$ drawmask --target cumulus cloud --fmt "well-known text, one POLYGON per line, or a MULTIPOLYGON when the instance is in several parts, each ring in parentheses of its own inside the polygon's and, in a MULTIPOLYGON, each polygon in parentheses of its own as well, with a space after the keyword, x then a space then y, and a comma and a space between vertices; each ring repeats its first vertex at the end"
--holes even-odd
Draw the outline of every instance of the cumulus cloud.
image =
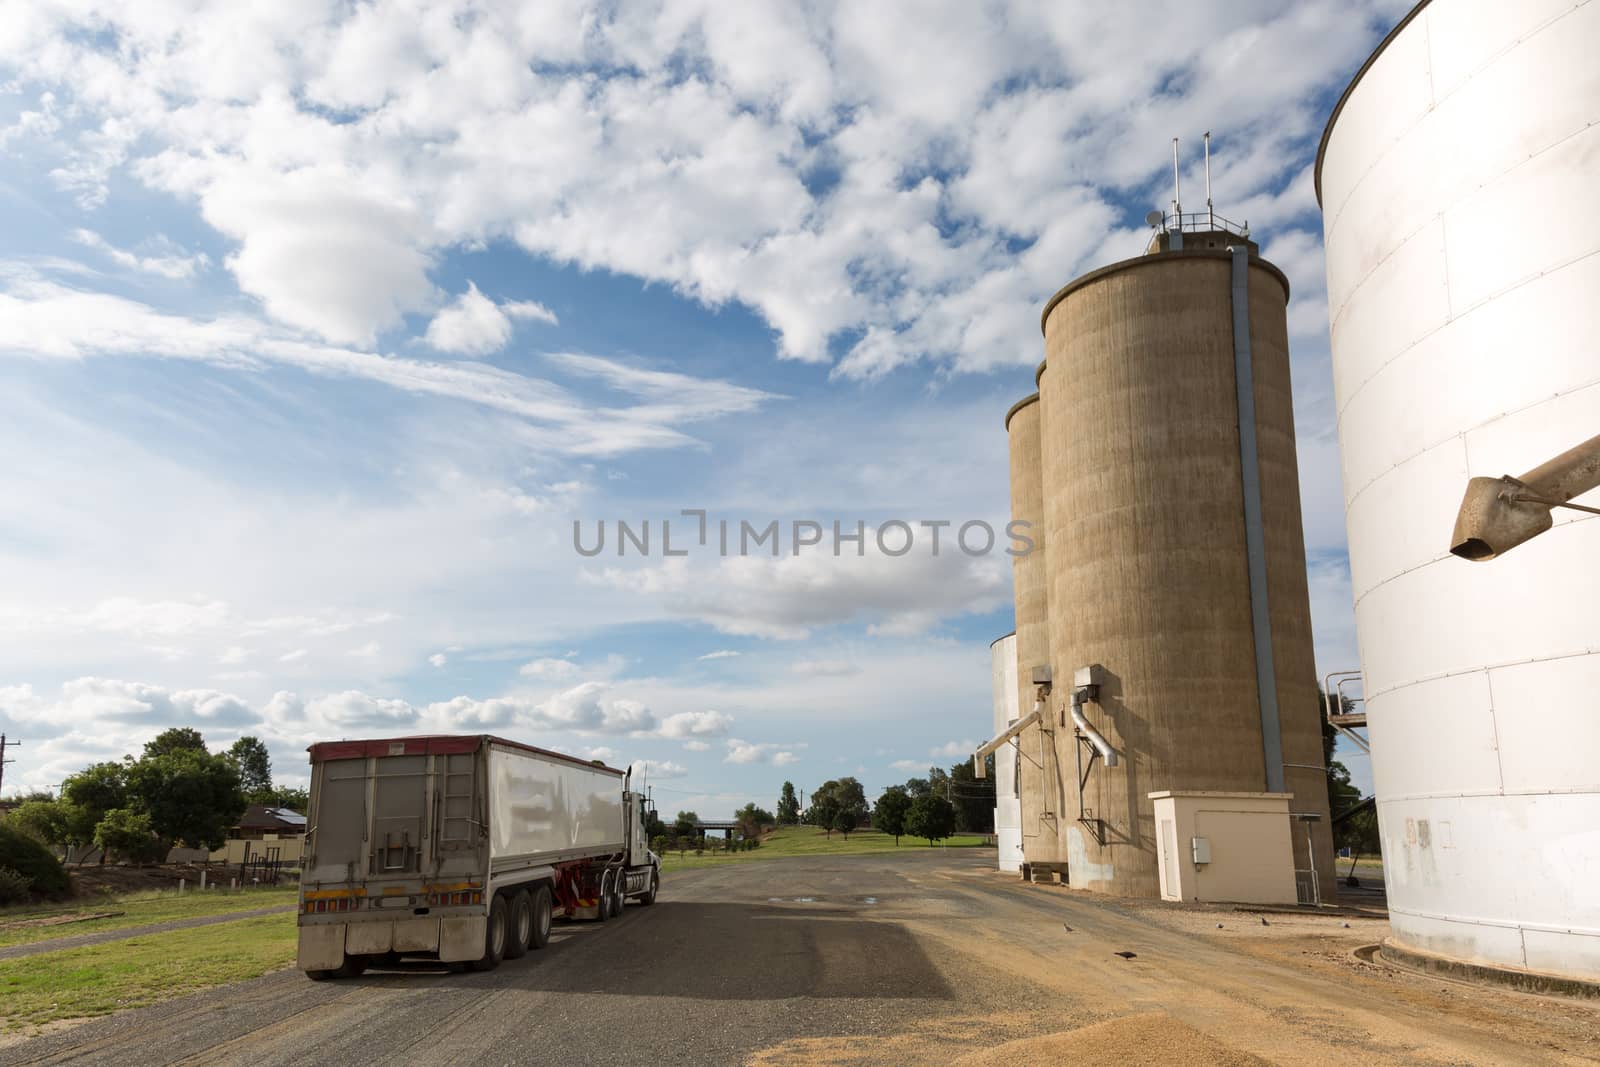
POLYGON ((425 337, 428 344, 438 350, 457 354, 482 355, 497 351, 505 345, 511 334, 511 322, 503 310, 479 291, 475 284, 469 283, 469 288, 453 303, 438 313, 429 324, 425 337))
POLYGON ((513 319, 541 322, 551 325, 559 325, 559 320, 556 314, 546 306, 535 301, 508 301, 500 305, 500 310, 513 319))
POLYGON ((448 661, 448 657, 443 653, 436 653, 428 656, 428 662, 436 668, 442 668, 448 661))
POLYGON ((539 658, 523 665, 518 671, 522 676, 536 679, 559 680, 575 677, 579 672, 579 665, 569 659, 547 658, 539 658))
POLYGON ((732 716, 713 710, 696 712, 683 712, 672 714, 664 719, 659 730, 661 736, 674 739, 689 739, 721 736, 727 733, 733 723, 732 716))
POLYGON ((785 766, 793 763, 799 758, 796 754, 775 743, 753 743, 731 738, 726 741, 727 750, 723 762, 735 764, 770 763, 777 766, 785 766))
POLYGON ((632 761, 631 768, 635 776, 644 775, 651 779, 670 779, 686 777, 689 773, 687 769, 680 764, 670 761, 662 761, 646 759, 632 761))
MULTIPOLYGON (((659 599, 667 611, 704 620, 727 634, 783 639, 805 638, 817 627, 866 619, 875 634, 901 635, 925 632, 941 618, 968 613, 981 614, 1004 606, 1010 599, 1010 559, 1000 549, 986 556, 969 557, 945 543, 936 557, 928 547, 895 557, 878 549, 872 528, 865 528, 866 549, 858 556, 850 544, 836 557, 827 544, 776 557, 752 555, 707 559, 673 558, 635 567, 606 567, 586 572, 592 582, 659 599)), ((841 664, 816 661, 809 666, 812 674, 842 668, 841 664)))
MULTIPOLYGON (((383 5, 290 7, 246 16, 229 4, 173 16, 136 7, 91 12, 50 8, 12 31, 13 84, 28 106, 5 139, 51 128, 62 147, 54 179, 90 204, 106 199, 120 174, 195 204, 204 220, 236 245, 226 262, 238 285, 278 320, 336 343, 362 345, 438 302, 429 273, 444 250, 509 239, 536 257, 658 281, 711 307, 737 300, 774 329, 780 354, 867 378, 924 358, 968 369, 1037 361, 1037 303, 1115 236, 1136 252, 1139 235, 1121 202, 1159 200, 1166 137, 1229 117, 1214 170, 1225 201, 1272 208, 1325 114, 1326 96, 1366 54, 1393 0, 1318 0, 1276 9, 1211 0, 1149 13, 1017 0, 996 7, 954 3, 916 18, 875 6, 739 10, 686 0, 636 11, 580 2, 540 14, 512 4, 485 7, 469 19, 427 20, 383 5), (1148 25, 1166 29, 1161 55, 1150 54, 1148 25), (248 55, 218 42, 249 41, 248 55)), ((501 335, 497 326, 444 341, 480 351, 501 335)))
POLYGON ((978 746, 977 742, 969 740, 962 740, 958 741, 951 741, 929 750, 930 756, 936 758, 953 758, 970 757, 978 746))

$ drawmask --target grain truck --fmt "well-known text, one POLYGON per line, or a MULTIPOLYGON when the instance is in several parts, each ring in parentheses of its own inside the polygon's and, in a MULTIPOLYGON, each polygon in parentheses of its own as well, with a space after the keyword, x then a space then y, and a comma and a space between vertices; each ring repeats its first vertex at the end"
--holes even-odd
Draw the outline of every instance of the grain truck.
POLYGON ((654 904, 660 883, 659 858, 647 849, 647 800, 630 788, 632 773, 495 736, 416 736, 312 744, 310 801, 299 897, 297 965, 316 980, 357 976, 374 960, 424 955, 461 968, 488 970, 547 943, 554 917, 603 921, 621 914, 626 900, 654 904))

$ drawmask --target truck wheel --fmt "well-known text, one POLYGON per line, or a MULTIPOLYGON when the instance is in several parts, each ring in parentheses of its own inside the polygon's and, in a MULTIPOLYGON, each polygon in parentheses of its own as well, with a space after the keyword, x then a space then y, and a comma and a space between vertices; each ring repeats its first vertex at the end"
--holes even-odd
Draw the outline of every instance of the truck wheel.
POLYGON ((366 971, 370 959, 365 956, 359 956, 345 955, 340 966, 333 969, 319 969, 306 971, 307 977, 314 981, 326 981, 334 979, 338 979, 358 977, 366 971))
POLYGON ((652 871, 650 879, 649 887, 646 893, 642 894, 638 897, 638 902, 643 905, 651 905, 655 903, 659 888, 659 875, 656 871, 652 871))
POLYGON ((603 922, 612 917, 612 873, 609 869, 602 873, 598 892, 597 907, 598 921, 603 922))
POLYGON ((626 900, 626 873, 619 869, 615 874, 613 882, 614 892, 612 915, 619 918, 624 912, 626 900))
POLYGON ((510 959, 520 958, 527 952, 531 938, 532 924, 532 907, 529 893, 525 888, 511 894, 509 909, 509 934, 505 947, 505 958, 510 959))
POLYGON ((532 895, 531 901, 530 948, 537 949, 543 948, 548 942, 551 934, 553 910, 551 892, 548 886, 539 886, 532 895))
POLYGON ((507 904, 503 895, 497 894, 492 901, 486 927, 484 955, 479 959, 471 962, 471 967, 478 971, 487 971, 495 969, 504 958, 506 945, 509 939, 509 920, 507 904))

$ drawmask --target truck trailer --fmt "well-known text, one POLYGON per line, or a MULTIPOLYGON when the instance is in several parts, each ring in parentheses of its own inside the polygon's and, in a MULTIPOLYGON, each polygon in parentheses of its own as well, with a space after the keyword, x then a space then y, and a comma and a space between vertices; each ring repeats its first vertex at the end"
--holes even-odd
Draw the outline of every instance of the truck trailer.
POLYGON ((486 970, 548 943, 554 917, 603 921, 621 914, 626 899, 653 905, 660 885, 660 862, 646 842, 647 800, 630 788, 632 773, 495 736, 417 736, 312 744, 310 801, 299 897, 297 966, 315 980, 354 977, 375 960, 421 955, 463 968, 486 970))

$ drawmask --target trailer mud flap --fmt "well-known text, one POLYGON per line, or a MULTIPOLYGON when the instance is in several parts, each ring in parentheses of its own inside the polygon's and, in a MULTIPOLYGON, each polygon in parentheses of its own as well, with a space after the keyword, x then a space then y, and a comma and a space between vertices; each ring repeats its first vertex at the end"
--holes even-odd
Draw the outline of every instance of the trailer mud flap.
POLYGON ((303 971, 331 970, 343 966, 345 953, 346 923, 327 923, 299 927, 296 966, 303 971))
POLYGON ((440 920, 424 917, 397 921, 393 925, 393 950, 397 952, 433 952, 439 948, 440 920))
POLYGON ((391 950, 393 923, 388 921, 348 923, 345 947, 345 951, 352 955, 368 955, 385 953, 391 950))
POLYGON ((439 940, 439 959, 444 962, 463 962, 481 959, 484 955, 487 916, 473 916, 440 919, 439 940))

